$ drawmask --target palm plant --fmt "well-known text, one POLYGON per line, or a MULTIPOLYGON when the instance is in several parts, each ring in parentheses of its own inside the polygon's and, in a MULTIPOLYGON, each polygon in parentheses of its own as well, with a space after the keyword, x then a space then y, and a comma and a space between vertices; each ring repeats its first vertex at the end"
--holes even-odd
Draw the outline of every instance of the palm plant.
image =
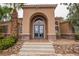
POLYGON ((19 28, 18 20, 17 20, 18 18, 16 17, 17 15, 17 12, 18 10, 22 8, 23 4, 24 3, 7 3, 7 5, 11 8, 12 8, 13 13, 12 14, 12 19, 13 17, 12 24, 12 29, 11 27, 12 31, 11 35, 17 38, 18 39, 19 34, 18 30, 19 32, 18 26, 19 28), (17 18, 17 19, 16 19, 14 19, 14 15, 15 17, 17 18), (15 16, 15 14, 16 14, 16 16, 15 16))
POLYGON ((2 7, 0 5, 0 21, 2 19, 3 11, 2 12, 2 7))
POLYGON ((11 19, 10 13, 12 9, 13 8, 10 8, 6 6, 2 8, 3 12, 4 13, 2 18, 6 19, 8 19, 6 18, 11 19))
POLYGON ((13 8, 6 7, 8 6, 2 6, 4 7, 0 6, 0 20, 5 19, 3 18, 7 18, 8 14, 10 18, 10 13, 12 9, 13 8))
POLYGON ((4 4, 6 5, 13 9, 14 10, 15 8, 16 11, 20 9, 21 9, 24 4, 25 3, 8 3, 4 4))

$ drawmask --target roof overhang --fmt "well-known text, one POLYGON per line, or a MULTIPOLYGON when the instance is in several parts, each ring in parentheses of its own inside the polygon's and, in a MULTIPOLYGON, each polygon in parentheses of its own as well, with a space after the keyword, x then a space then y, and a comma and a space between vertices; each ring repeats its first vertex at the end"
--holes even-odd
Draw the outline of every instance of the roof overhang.
POLYGON ((23 9, 26 8, 56 8, 57 6, 57 4, 39 4, 35 5, 25 5, 22 7, 23 9))

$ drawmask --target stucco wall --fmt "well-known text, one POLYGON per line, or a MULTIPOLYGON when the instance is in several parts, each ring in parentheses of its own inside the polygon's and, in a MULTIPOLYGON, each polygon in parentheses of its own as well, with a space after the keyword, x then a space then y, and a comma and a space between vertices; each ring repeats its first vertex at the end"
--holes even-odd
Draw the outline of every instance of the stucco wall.
POLYGON ((63 34, 72 34, 72 29, 69 23, 70 22, 64 22, 60 24, 61 32, 63 34))
POLYGON ((74 39, 75 38, 74 35, 72 28, 72 26, 68 23, 70 22, 64 22, 60 24, 61 36, 63 38, 70 39, 74 39))
POLYGON ((47 16, 47 25, 48 23, 47 27, 48 25, 47 29, 47 33, 48 31, 47 35, 56 35, 55 30, 55 21, 54 12, 54 8, 24 8, 23 11, 23 20, 22 25, 23 23, 22 28, 23 31, 22 34, 30 35, 30 26, 31 16, 36 13, 42 13, 47 16))

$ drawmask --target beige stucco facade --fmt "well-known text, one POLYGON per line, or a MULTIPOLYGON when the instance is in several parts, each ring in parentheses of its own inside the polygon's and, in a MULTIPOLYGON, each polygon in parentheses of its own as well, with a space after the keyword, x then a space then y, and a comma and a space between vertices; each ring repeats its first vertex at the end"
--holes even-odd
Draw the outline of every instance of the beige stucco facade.
POLYGON ((72 25, 71 26, 70 22, 66 21, 62 22, 60 24, 60 30, 62 37, 66 38, 70 38, 73 39, 74 37, 74 33, 72 25))
POLYGON ((64 22, 60 24, 61 26, 60 25, 61 31, 61 33, 64 34, 72 34, 71 28, 72 29, 69 23, 68 22, 64 22), (62 26, 62 24, 63 24, 63 25, 62 26))
POLYGON ((32 17, 37 16, 35 15, 40 15, 46 18, 45 22, 46 21, 47 22, 46 26, 47 32, 47 38, 48 36, 47 40, 48 38, 51 39, 55 39, 55 34, 56 36, 55 29, 55 16, 54 12, 56 7, 56 5, 32 5, 28 6, 24 6, 23 9, 23 20, 22 25, 23 23, 22 27, 22 31, 23 29, 22 34, 28 36, 27 38, 30 39, 30 35, 33 34, 29 31, 33 29, 30 28, 31 24, 32 17))

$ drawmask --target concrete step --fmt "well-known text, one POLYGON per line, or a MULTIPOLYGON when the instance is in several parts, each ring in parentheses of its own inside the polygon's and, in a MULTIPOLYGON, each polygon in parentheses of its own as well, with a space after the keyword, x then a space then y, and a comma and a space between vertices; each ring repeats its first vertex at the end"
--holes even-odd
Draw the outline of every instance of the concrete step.
POLYGON ((23 45, 22 48, 53 48, 53 46, 48 46, 50 45, 46 46, 42 45, 43 46, 38 45, 40 46, 36 45, 30 45, 32 46, 27 45, 23 45))
POLYGON ((26 50, 24 51, 29 50, 53 50, 53 48, 22 48, 19 50, 26 50))
POLYGON ((20 52, 19 55, 24 56, 38 56, 36 55, 41 56, 48 55, 46 56, 51 55, 55 54, 56 53, 48 52, 34 52, 36 53, 32 52, 26 52, 28 53, 24 52, 20 52))
POLYGON ((42 44, 47 45, 47 44, 51 45, 51 43, 47 42, 26 42, 22 44, 35 44, 33 45, 40 44, 41 45, 42 44))
POLYGON ((25 52, 18 52, 21 54, 22 53, 26 54, 28 53, 39 54, 37 53, 41 54, 46 53, 44 54, 49 53, 53 53, 53 51, 29 51, 25 52))
POLYGON ((53 49, 49 50, 20 50, 20 52, 30 52, 28 51, 33 52, 55 52, 55 50, 53 49))
POLYGON ((41 45, 47 45, 51 46, 53 44, 22 44, 25 45, 36 45, 34 46, 41 45))
POLYGON ((21 48, 40 48, 38 49, 42 48, 46 48, 44 49, 50 48, 51 49, 55 47, 46 46, 48 47, 44 46, 46 47, 40 46, 35 47, 37 46, 25 46, 21 48))
POLYGON ((54 51, 52 51, 46 50, 48 51, 44 50, 29 50, 25 51, 19 51, 22 52, 27 53, 25 52, 29 53, 27 52, 32 52, 37 53, 35 52, 44 53, 42 52, 46 53, 44 52, 48 53, 49 52, 50 53, 54 51))
POLYGON ((19 51, 18 55, 23 56, 50 56, 55 55, 55 51, 53 46, 52 43, 48 42, 25 42, 20 50, 20 53, 19 51))
POLYGON ((24 54, 17 54, 17 56, 58 56, 55 54, 26 54, 28 55, 24 54))
POLYGON ((35 46, 44 46, 42 47, 46 46, 47 48, 47 46, 50 47, 48 46, 52 47, 52 45, 44 44, 46 45, 40 44, 42 45, 38 44, 34 44, 36 45, 32 44, 31 45, 29 44, 24 44, 23 47, 26 46, 32 46, 30 47, 35 46))

